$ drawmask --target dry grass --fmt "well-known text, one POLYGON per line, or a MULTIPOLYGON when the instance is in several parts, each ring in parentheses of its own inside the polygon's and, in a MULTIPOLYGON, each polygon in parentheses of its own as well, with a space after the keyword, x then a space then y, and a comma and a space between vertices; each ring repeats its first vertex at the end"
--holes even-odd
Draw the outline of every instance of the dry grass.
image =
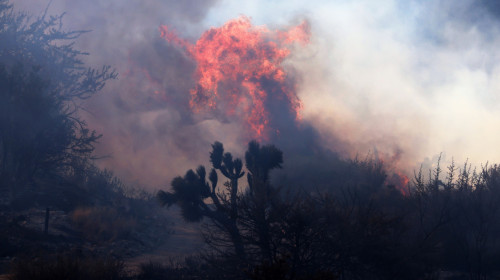
POLYGON ((110 258, 101 259, 91 258, 79 258, 66 255, 48 259, 42 258, 38 258, 31 260, 20 260, 13 263, 11 271, 8 277, 9 280, 78 280, 97 279, 116 280, 125 279, 124 266, 123 262, 110 258))
POLYGON ((78 208, 72 212, 71 218, 76 227, 83 233, 85 239, 97 242, 108 242, 113 240, 126 238, 134 231, 137 226, 137 222, 135 218, 119 213, 116 209, 108 207, 95 207, 91 208, 78 208))

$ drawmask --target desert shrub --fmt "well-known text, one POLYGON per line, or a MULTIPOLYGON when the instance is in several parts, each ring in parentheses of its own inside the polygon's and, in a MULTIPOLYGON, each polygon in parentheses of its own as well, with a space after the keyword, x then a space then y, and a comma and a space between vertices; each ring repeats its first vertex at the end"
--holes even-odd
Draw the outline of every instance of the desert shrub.
POLYGON ((128 237, 133 232, 137 225, 137 220, 125 214, 119 213, 116 209, 108 207, 94 207, 92 208, 78 208, 73 211, 71 217, 74 224, 82 233, 86 239, 98 242, 106 242, 118 239, 123 239, 128 237))
POLYGON ((22 259, 17 261, 12 264, 11 273, 8 278, 11 280, 81 280, 93 279, 112 280, 125 279, 124 265, 122 261, 111 258, 98 259, 90 258, 79 258, 67 255, 61 255, 54 258, 39 258, 31 260, 22 259))
POLYGON ((155 280, 166 279, 166 277, 169 273, 171 269, 160 263, 150 261, 150 262, 146 263, 142 263, 139 268, 139 274, 137 275, 137 279, 140 280, 155 280))
POLYGON ((291 267, 290 267, 286 258, 283 258, 273 263, 267 263, 265 262, 259 265, 256 265, 248 274, 251 280, 262 280, 285 279, 293 279, 300 280, 304 279, 313 280, 332 280, 339 279, 338 275, 335 274, 327 270, 323 271, 317 271, 311 272, 307 275, 296 275, 291 267))
POLYGON ((171 259, 165 263, 151 262, 144 263, 140 265, 138 274, 135 277, 139 280, 156 280, 167 279, 171 280, 176 279, 205 279, 209 280, 214 279, 248 279, 247 274, 248 269, 241 269, 241 267, 237 266, 234 259, 224 258, 214 255, 193 255, 182 260, 177 260, 171 259))
POLYGON ((142 263, 139 268, 139 273, 135 276, 139 280, 160 280, 167 279, 171 280, 176 279, 211 279, 206 271, 197 265, 193 267, 187 264, 187 262, 181 263, 172 260, 166 264, 155 262, 150 261, 146 263, 142 263))
MULTIPOLYGON (((37 197, 32 195, 33 190, 40 191, 43 183, 52 185, 79 167, 75 163, 93 158, 94 145, 101 136, 89 127, 79 115, 82 100, 88 99, 101 90, 107 81, 118 76, 106 65, 100 69, 86 68, 82 60, 86 53, 73 48, 74 42, 85 31, 65 31, 62 26, 63 15, 57 16, 49 16, 45 13, 36 18, 24 13, 18 13, 13 10, 12 1, 0 0, 0 87, 0 164, 0 190, 8 195, 9 201, 24 193, 27 189, 30 193, 24 204, 30 204, 37 201, 37 197)), ((52 188, 50 193, 55 195, 63 191, 52 188)))

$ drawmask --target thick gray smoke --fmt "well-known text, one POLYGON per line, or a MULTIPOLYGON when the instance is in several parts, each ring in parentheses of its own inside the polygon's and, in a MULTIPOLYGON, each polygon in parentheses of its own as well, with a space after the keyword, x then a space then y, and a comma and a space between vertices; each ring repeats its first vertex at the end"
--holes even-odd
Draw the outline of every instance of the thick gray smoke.
POLYGON ((197 159, 206 158, 207 150, 213 140, 207 140, 204 126, 193 120, 188 112, 188 91, 194 84, 191 76, 196 66, 179 51, 165 43, 158 30, 159 24, 167 24, 176 28, 185 34, 198 33, 204 30, 198 25, 215 1, 52 1, 44 1, 23 0, 15 2, 15 9, 38 15, 48 7, 48 15, 66 13, 63 25, 66 30, 91 30, 76 41, 76 48, 87 51, 91 54, 83 59, 87 64, 95 66, 104 64, 111 65, 119 72, 118 80, 109 82, 103 91, 84 104, 86 111, 83 116, 92 128, 104 135, 96 150, 97 156, 110 156, 97 162, 102 166, 110 169, 127 182, 156 187, 168 185, 171 177, 199 163, 197 159))
POLYGON ((328 139, 340 140, 350 146, 345 151, 352 155, 371 151, 387 161, 394 161, 393 165, 413 174, 412 170, 424 163, 424 171, 431 165, 436 163, 437 154, 443 153, 442 164, 447 164, 453 156, 456 162, 468 161, 476 164, 500 161, 500 155, 495 148, 500 136, 494 128, 500 124, 499 103, 499 44, 498 6, 489 1, 384 1, 380 2, 362 1, 339 1, 334 3, 324 2, 310 9, 313 37, 316 41, 312 43, 310 49, 292 62, 296 69, 300 69, 303 79, 301 95, 305 105, 305 118, 314 122, 322 137, 322 143, 330 148, 336 145, 328 139))
MULTIPOLYGON (((218 26, 241 14, 251 16, 255 24, 266 24, 272 27, 289 25, 299 18, 308 18, 311 28, 311 43, 305 48, 295 50, 286 62, 299 82, 298 93, 304 104, 304 118, 302 128, 290 128, 289 135, 294 134, 301 137, 286 136, 272 141, 285 150, 285 165, 287 149, 329 149, 345 156, 372 154, 384 160, 389 167, 403 170, 410 174, 423 163, 425 169, 433 164, 442 151, 444 164, 453 157, 459 162, 467 159, 474 164, 500 161, 500 151, 496 148, 500 135, 495 128, 500 126, 500 69, 499 30, 500 6, 493 1, 367 1, 217 1, 85 1, 53 0, 48 14, 68 13, 64 25, 68 29, 87 29, 92 31, 78 39, 77 47, 90 53, 86 60, 90 65, 111 64, 120 73, 119 80, 109 83, 105 90, 86 104, 87 112, 85 116, 89 124, 104 135, 97 152, 111 157, 99 161, 102 166, 110 168, 127 181, 158 187, 166 185, 173 176, 206 161, 210 143, 216 140, 224 142, 227 150, 242 152, 245 145, 239 142, 242 128, 238 123, 224 122, 192 114, 188 107, 189 91, 195 84, 192 75, 196 65, 181 51, 160 38, 158 26, 164 24, 178 31, 180 36, 194 42, 209 26, 218 26)), ((44 10, 49 1, 19 0, 14 3, 16 9, 37 13, 44 10)), ((283 118, 284 128, 292 121, 277 113, 283 118)))

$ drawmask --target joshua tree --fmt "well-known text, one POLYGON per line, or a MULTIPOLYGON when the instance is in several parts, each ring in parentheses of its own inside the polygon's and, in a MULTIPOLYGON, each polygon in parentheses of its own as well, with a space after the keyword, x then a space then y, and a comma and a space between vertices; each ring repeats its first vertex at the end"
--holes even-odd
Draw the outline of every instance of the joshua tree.
POLYGON ((206 180, 206 171, 204 166, 199 166, 196 171, 188 170, 184 177, 175 177, 172 182, 172 192, 159 191, 158 197, 162 205, 170 206, 175 203, 180 206, 183 218, 188 221, 193 222, 198 222, 204 217, 209 218, 213 223, 213 225, 228 237, 226 246, 233 246, 236 254, 242 258, 246 257, 241 234, 237 226, 238 212, 237 202, 238 196, 238 179, 245 175, 242 171, 242 163, 240 159, 234 159, 230 153, 224 153, 223 145, 219 142, 215 142, 212 146, 212 151, 210 154, 210 160, 213 167, 209 175, 210 184, 206 180), (226 192, 218 190, 218 175, 216 170, 219 170, 229 181, 225 183, 227 190, 226 192), (211 200, 211 203, 207 203, 207 199, 211 200))
POLYGON ((261 146, 255 141, 249 143, 249 148, 245 155, 246 167, 249 172, 247 176, 249 189, 242 199, 241 215, 242 214, 241 224, 245 231, 249 233, 247 238, 250 243, 256 245, 260 250, 261 257, 268 261, 272 261, 276 256, 276 250, 272 250, 278 246, 273 246, 273 229, 272 224, 281 218, 280 209, 283 205, 280 199, 279 190, 272 187, 269 182, 269 172, 273 169, 280 168, 283 161, 282 152, 273 145, 261 146))
POLYGON ((282 152, 272 145, 261 147, 257 142, 251 141, 245 157, 248 174, 248 180, 249 186, 246 193, 238 189, 238 180, 245 175, 241 159, 234 159, 230 153, 224 153, 223 143, 215 142, 212 146, 210 157, 212 168, 208 177, 209 182, 206 181, 206 171, 204 166, 199 166, 196 171, 190 170, 182 177, 175 177, 172 182, 172 192, 159 191, 158 197, 162 205, 170 206, 176 204, 180 206, 184 219, 193 222, 198 222, 204 217, 209 218, 211 222, 209 229, 205 234, 207 243, 218 250, 229 248, 234 248, 234 253, 239 257, 244 259, 248 256, 244 245, 256 245, 261 248, 263 252, 267 252, 269 236, 265 231, 270 228, 262 223, 267 223, 266 212, 267 203, 271 190, 268 180, 269 171, 280 166, 282 162, 282 152), (225 190, 218 189, 218 171, 229 180, 224 183, 225 190), (246 243, 252 239, 246 235, 256 232, 258 237, 256 242, 246 243), (254 225, 251 229, 248 225, 254 225))

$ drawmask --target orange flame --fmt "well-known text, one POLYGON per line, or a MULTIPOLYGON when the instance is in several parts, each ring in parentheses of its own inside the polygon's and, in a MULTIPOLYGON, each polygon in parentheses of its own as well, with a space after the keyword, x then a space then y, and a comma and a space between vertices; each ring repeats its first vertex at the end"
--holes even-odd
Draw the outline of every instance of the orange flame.
POLYGON ((409 180, 408 176, 407 176, 400 171, 399 170, 395 170, 393 174, 392 178, 389 179, 390 182, 394 184, 399 191, 404 195, 408 195, 408 185, 410 180, 409 180))
POLYGON ((408 195, 408 188, 410 180, 408 176, 404 172, 399 165, 401 153, 398 149, 392 156, 385 154, 376 153, 376 159, 384 166, 388 176, 387 177, 386 182, 388 185, 392 185, 399 191, 404 195, 408 195))
POLYGON ((187 55, 193 58, 197 63, 196 75, 197 83, 196 87, 190 91, 190 105, 193 111, 198 112, 202 110, 221 112, 226 117, 230 118, 239 117, 244 119, 250 131, 251 137, 259 139, 266 139, 269 132, 269 112, 265 105, 271 94, 275 98, 287 102, 296 119, 300 119, 301 102, 296 95, 294 87, 286 84, 286 72, 281 64, 290 53, 290 47, 295 41, 306 45, 309 41, 309 28, 306 22, 287 31, 271 31, 263 26, 253 26, 248 17, 242 16, 226 23, 220 27, 211 29, 203 33, 199 39, 194 45, 180 38, 166 26, 160 26, 161 36, 169 42, 177 45, 185 50, 187 55))

